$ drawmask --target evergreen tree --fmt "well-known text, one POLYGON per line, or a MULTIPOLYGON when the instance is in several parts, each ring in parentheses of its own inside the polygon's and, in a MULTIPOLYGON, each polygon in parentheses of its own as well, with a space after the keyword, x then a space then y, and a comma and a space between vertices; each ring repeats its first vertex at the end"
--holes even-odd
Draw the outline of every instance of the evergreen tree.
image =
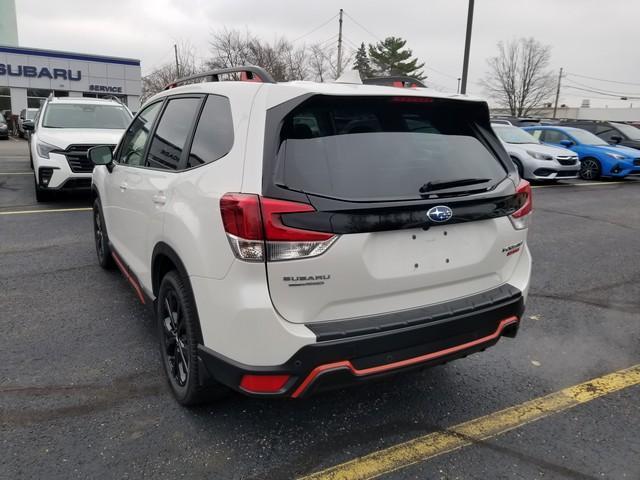
POLYGON ((405 48, 406 41, 399 37, 387 37, 384 41, 380 42, 375 45, 369 44, 369 56, 373 64, 375 73, 379 75, 388 75, 409 76, 421 80, 426 78, 422 69, 425 63, 419 63, 417 58, 412 58, 412 53, 411 49, 405 48))
POLYGON ((355 55, 355 60, 353 66, 354 69, 358 71, 363 79, 372 77, 373 73, 364 42, 362 42, 355 55))

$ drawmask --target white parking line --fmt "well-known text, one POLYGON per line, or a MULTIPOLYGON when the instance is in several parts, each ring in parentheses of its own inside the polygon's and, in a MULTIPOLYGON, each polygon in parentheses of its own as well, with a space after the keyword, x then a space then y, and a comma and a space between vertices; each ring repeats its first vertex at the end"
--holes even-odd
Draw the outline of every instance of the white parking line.
POLYGON ((32 172, 0 172, 0 176, 5 175, 34 175, 34 173, 32 172))
POLYGON ((87 211, 91 211, 93 209, 90 207, 81 207, 79 208, 74 208, 52 209, 27 210, 0 212, 0 216, 3 215, 16 215, 25 214, 44 213, 67 212, 87 211))

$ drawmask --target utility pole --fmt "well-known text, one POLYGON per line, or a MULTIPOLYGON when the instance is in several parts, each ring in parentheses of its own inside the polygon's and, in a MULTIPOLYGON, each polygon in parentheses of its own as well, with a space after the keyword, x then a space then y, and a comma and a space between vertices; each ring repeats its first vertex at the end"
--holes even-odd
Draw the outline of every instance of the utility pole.
POLYGON ((469 0, 468 8, 468 12, 466 34, 462 76, 461 87, 461 93, 466 94, 467 81, 468 73, 468 68, 470 48, 471 37, 474 6, 474 0, 469 0))
POLYGON ((337 59, 337 77, 340 77, 342 68, 342 36, 343 14, 343 9, 340 9, 339 14, 339 31, 338 36, 337 59))
POLYGON ((563 72, 563 68, 561 66, 559 73, 559 75, 557 85, 554 107, 553 112, 553 117, 551 118, 555 119, 556 117, 557 110, 561 85, 561 81, 563 72))
POLYGON ((180 78, 180 74, 178 57, 177 44, 174 44, 175 61, 176 65, 176 78, 180 78))

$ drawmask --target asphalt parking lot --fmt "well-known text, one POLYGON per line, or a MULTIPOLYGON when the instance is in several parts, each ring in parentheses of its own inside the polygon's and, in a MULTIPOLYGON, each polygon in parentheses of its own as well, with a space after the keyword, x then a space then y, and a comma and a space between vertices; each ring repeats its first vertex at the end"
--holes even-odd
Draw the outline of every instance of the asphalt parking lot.
POLYGON ((135 293, 117 271, 106 273, 96 263, 87 197, 68 195, 49 204, 36 204, 25 141, 0 141, 0 352, 0 478, 131 478, 290 479, 319 473, 311 478, 468 479, 509 478, 640 479, 640 180, 591 184, 579 181, 534 189, 534 223, 528 238, 534 261, 532 288, 524 320, 517 339, 503 339, 492 349, 449 364, 303 400, 258 400, 232 395, 218 403, 191 409, 181 408, 171 396, 161 368, 151 315, 136 299, 135 293))

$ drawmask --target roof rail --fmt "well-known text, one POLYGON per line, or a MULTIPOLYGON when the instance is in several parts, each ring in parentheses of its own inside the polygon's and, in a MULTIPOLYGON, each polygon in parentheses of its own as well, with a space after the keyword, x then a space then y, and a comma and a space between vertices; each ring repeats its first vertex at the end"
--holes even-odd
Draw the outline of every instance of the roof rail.
POLYGON ((181 84, 186 82, 203 78, 208 78, 208 81, 213 82, 219 82, 219 75, 235 73, 241 73, 241 80, 246 81, 268 83, 276 83, 275 79, 264 69, 258 66, 246 65, 248 66, 243 66, 212 70, 181 78, 167 85, 164 90, 174 88, 181 84))
POLYGON ((114 95, 109 94, 98 98, 101 98, 107 100, 111 100, 115 101, 121 105, 125 106, 121 99, 118 97, 114 95))
POLYGON ((384 77, 375 77, 363 79, 362 83, 366 85, 373 85, 392 86, 404 88, 414 88, 419 87, 426 88, 426 85, 419 80, 411 77, 405 76, 386 76, 384 77))

